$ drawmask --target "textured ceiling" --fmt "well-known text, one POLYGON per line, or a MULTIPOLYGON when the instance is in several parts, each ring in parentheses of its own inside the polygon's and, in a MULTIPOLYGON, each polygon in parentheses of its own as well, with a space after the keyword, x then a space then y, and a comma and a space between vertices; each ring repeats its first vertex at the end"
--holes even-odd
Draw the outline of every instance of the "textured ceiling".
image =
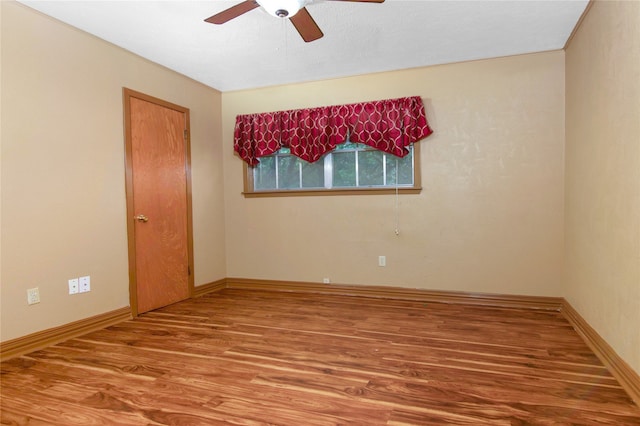
POLYGON ((389 0, 381 4, 314 0, 307 7, 326 36, 316 41, 305 44, 288 20, 272 17, 259 7, 222 25, 205 24, 204 19, 240 2, 238 1, 39 1, 23 0, 21 3, 219 90, 227 91, 325 79, 423 66, 562 49, 588 3, 588 0, 519 1, 451 1, 389 0))

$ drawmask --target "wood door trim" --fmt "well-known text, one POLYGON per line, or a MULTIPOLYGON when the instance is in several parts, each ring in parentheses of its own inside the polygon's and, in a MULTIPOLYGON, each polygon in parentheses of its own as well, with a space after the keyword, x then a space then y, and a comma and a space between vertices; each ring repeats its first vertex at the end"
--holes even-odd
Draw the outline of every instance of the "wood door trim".
POLYGON ((129 292, 132 317, 138 316, 137 286, 136 268, 134 211, 133 188, 132 138, 130 99, 135 98, 183 113, 185 117, 185 166, 187 206, 187 249, 189 274, 188 281, 189 294, 193 294, 194 290, 193 239, 191 173, 190 126, 190 113, 188 108, 123 87, 124 136, 125 142, 125 179, 126 201, 129 278, 129 292))

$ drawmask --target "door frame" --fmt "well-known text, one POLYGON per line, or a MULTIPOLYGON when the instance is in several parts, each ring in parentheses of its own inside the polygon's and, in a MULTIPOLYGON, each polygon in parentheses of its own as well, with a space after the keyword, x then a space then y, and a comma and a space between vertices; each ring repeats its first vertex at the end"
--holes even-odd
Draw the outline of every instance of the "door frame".
POLYGON ((135 98, 183 113, 185 117, 185 165, 187 208, 187 245, 188 267, 188 282, 189 294, 192 298, 194 291, 193 239, 192 212, 191 165, 190 136, 190 118, 189 109, 140 92, 123 87, 123 94, 125 157, 125 181, 128 253, 129 275, 129 296, 132 317, 138 316, 135 235, 135 229, 133 187, 132 138, 130 99, 135 98))

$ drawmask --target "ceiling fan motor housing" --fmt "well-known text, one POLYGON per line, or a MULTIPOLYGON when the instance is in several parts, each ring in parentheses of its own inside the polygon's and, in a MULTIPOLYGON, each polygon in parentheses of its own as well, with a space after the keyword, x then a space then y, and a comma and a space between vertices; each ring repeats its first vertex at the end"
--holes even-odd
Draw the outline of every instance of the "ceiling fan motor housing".
POLYGON ((267 12, 273 16, 281 18, 289 18, 293 16, 308 3, 308 0, 256 0, 258 4, 264 8, 267 12))

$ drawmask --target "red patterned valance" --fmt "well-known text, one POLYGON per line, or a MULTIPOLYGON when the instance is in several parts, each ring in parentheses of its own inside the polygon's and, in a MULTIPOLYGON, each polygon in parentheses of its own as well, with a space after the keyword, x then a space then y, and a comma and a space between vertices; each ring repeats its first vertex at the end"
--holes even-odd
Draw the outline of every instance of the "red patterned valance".
POLYGON ((284 146, 290 148, 292 154, 308 162, 315 162, 349 137, 352 142, 361 143, 400 157, 405 156, 408 152, 407 146, 431 134, 432 130, 428 124, 421 98, 417 96, 353 104, 274 112, 237 115, 234 136, 234 149, 245 162, 252 166, 258 165, 258 158, 273 154, 284 146))

